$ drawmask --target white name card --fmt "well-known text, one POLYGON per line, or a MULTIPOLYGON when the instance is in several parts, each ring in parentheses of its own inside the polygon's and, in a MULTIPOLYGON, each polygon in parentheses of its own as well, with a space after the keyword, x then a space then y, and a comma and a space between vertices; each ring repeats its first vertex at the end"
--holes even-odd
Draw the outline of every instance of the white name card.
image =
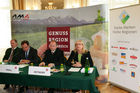
MULTIPOLYGON (((92 73, 94 69, 95 68, 91 68, 90 66, 88 73, 92 73)), ((85 73, 85 68, 82 68, 81 71, 81 73, 85 73)))
POLYGON ((19 66, 17 65, 0 65, 0 73, 12 73, 19 74, 19 66))
POLYGON ((50 69, 50 67, 43 67, 33 66, 29 66, 29 69, 28 74, 31 75, 36 75, 47 76, 51 76, 50 69))

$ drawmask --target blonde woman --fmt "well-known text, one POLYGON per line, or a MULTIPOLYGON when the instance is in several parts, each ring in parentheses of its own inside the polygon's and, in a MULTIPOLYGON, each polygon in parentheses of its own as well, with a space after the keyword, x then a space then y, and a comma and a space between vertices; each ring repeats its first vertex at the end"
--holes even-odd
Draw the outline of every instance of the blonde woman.
POLYGON ((91 58, 90 53, 89 51, 84 49, 84 44, 81 40, 77 40, 79 41, 76 41, 75 46, 75 48, 71 53, 68 59, 68 62, 70 66, 77 67, 85 67, 86 58, 88 57, 90 66, 91 68, 93 66, 93 62, 91 58))

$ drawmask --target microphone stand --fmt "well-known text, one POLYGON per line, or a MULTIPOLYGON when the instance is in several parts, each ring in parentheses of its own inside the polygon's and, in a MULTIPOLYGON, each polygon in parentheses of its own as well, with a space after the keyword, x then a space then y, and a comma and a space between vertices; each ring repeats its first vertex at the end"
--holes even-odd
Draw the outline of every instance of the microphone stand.
MULTIPOLYGON (((70 67, 68 66, 65 67, 66 69, 65 75, 71 75, 71 72, 68 71, 70 67)), ((75 63, 74 59, 76 55, 74 53, 74 57, 73 55, 72 59, 75 65, 76 61, 75 63)))
POLYGON ((71 75, 71 74, 68 70, 70 69, 68 68, 70 67, 66 66, 66 70, 65 75, 71 75))

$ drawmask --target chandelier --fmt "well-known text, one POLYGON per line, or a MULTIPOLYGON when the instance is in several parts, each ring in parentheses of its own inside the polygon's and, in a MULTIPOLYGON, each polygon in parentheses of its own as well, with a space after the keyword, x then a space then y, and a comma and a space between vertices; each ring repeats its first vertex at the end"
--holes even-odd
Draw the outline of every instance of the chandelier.
POLYGON ((49 10, 53 9, 57 9, 55 8, 57 7, 53 6, 53 2, 51 1, 49 1, 48 4, 49 5, 44 8, 49 10))

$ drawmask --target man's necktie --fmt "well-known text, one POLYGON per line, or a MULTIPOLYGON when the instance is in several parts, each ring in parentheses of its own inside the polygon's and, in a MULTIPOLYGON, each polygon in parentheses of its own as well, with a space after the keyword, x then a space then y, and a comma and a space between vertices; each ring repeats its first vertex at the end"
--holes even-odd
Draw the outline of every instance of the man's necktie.
POLYGON ((11 52, 10 56, 8 60, 8 62, 11 62, 13 58, 14 49, 12 49, 11 52))
POLYGON ((28 57, 27 52, 25 52, 25 57, 27 60, 28 57))

